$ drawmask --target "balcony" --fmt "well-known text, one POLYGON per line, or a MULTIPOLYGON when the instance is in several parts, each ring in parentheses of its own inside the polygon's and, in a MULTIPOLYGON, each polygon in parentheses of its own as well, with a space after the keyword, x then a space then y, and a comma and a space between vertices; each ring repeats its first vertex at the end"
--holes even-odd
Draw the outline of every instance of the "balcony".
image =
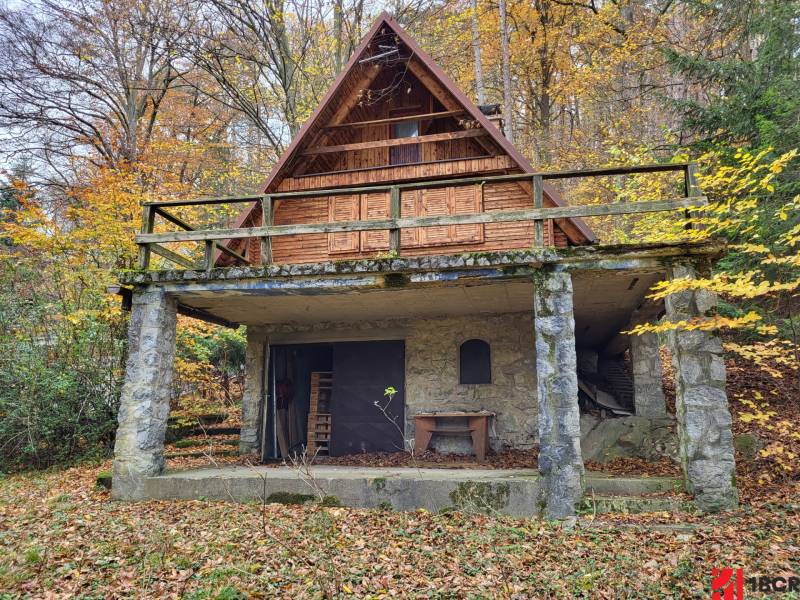
POLYGON ((401 257, 451 253, 465 246, 473 250, 508 250, 556 246, 553 224, 574 219, 685 210, 686 214, 707 204, 695 181, 693 163, 670 164, 487 176, 273 193, 236 197, 210 198, 143 203, 143 230, 135 236, 139 249, 139 267, 143 270, 151 269, 151 256, 155 254, 185 269, 210 271, 216 266, 311 262, 283 246, 277 261, 275 251, 285 239, 327 235, 329 259, 372 256, 401 257), (683 175, 683 197, 644 201, 571 206, 545 206, 545 186, 548 181, 677 172, 683 175), (474 205, 483 210, 457 214, 408 214, 409 198, 415 193, 432 194, 437 190, 479 189, 482 197, 489 190, 515 182, 530 187, 530 207, 511 210, 484 210, 483 204, 474 205), (376 210, 360 211, 366 218, 344 219, 333 210, 325 222, 280 224, 274 221, 276 203, 293 203, 300 200, 354 197, 374 199, 376 210), (170 210, 181 207, 210 208, 222 205, 243 205, 260 218, 260 226, 241 220, 244 226, 200 228, 191 225, 170 210), (475 237, 476 228, 515 224, 530 224, 531 238, 508 245, 481 246, 483 239, 475 237), (184 251, 188 245, 202 244, 202 259, 198 260, 199 251, 178 252, 167 248, 178 243, 184 251), (178 231, 156 231, 156 216, 177 227, 178 231), (356 256, 348 242, 355 235, 361 240, 360 254, 356 256), (255 243, 258 251, 248 251, 255 243))

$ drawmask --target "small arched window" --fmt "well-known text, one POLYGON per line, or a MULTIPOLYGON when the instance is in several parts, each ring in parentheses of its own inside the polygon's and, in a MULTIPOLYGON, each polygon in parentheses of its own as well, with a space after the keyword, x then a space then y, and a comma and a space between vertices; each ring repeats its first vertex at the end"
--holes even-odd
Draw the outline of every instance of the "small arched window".
POLYGON ((471 339, 461 343, 459 354, 460 366, 459 371, 461 384, 487 384, 491 383, 491 358, 490 345, 485 341, 478 339, 471 339))

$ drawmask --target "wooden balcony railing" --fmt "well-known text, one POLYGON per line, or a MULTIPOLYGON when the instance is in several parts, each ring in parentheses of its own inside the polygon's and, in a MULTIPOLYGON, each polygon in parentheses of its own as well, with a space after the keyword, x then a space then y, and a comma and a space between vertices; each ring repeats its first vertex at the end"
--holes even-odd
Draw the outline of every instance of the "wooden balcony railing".
POLYGON ((692 162, 635 166, 477 177, 358 187, 273 193, 240 197, 210 198, 143 203, 142 231, 135 236, 139 249, 139 265, 141 269, 149 268, 151 252, 188 269, 213 269, 216 251, 226 254, 242 264, 250 264, 246 258, 219 241, 255 238, 261 239, 261 264, 268 264, 272 261, 271 242, 274 237, 290 235, 385 230, 389 230, 389 252, 400 253, 400 231, 405 228, 526 221, 534 223, 534 247, 544 246, 544 222, 549 219, 557 219, 671 211, 684 208, 688 217, 689 209, 707 205, 707 200, 698 189, 692 162), (685 197, 663 200, 635 202, 614 202, 609 204, 548 207, 543 207, 543 182, 548 180, 683 171, 685 197), (532 208, 439 216, 405 217, 401 215, 401 190, 431 188, 518 181, 531 181, 532 208), (283 225, 272 225, 272 204, 274 200, 299 200, 305 198, 388 191, 390 198, 390 217, 383 219, 283 225), (263 213, 262 226, 200 230, 190 225, 166 209, 172 207, 232 204, 260 202, 263 213), (203 265, 196 265, 187 257, 165 248, 163 243, 198 242, 205 244, 203 265), (183 229, 176 232, 153 233, 156 215, 183 229))

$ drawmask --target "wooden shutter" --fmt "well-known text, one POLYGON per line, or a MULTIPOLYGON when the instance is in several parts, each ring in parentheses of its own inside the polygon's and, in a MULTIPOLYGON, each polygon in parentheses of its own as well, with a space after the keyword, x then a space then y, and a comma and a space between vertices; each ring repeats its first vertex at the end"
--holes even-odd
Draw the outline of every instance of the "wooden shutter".
MULTIPOLYGON (((348 221, 355 221, 359 220, 360 208, 359 195, 331 196, 328 203, 329 213, 328 217, 330 222, 348 221)), ((330 253, 354 252, 359 250, 359 232, 337 232, 328 234, 328 248, 330 253)))
MULTIPOLYGON (((451 210, 450 195, 447 188, 443 188, 421 189, 421 200, 419 208, 419 216, 444 216, 452 213, 451 210)), ((420 244, 426 246, 445 245, 451 243, 451 234, 449 226, 420 227, 420 244)))
MULTIPOLYGON (((385 192, 377 193, 361 194, 360 199, 360 210, 361 220, 369 220, 384 219, 390 216, 389 194, 385 192)), ((360 232, 361 238, 361 250, 388 250, 389 246, 389 234, 388 230, 375 230, 373 231, 364 231, 360 232)))
MULTIPOLYGON (((420 190, 401 190, 401 217, 415 217, 420 215, 420 210, 421 194, 420 190)), ((420 243, 419 239, 420 235, 420 228, 405 228, 401 230, 401 246, 406 248, 418 246, 420 243)))
MULTIPOLYGON (((458 186, 456 187, 425 189, 421 190, 417 214, 422 216, 469 214, 482 212, 481 194, 479 186, 458 186)), ((467 225, 440 226, 419 228, 419 245, 429 246, 482 243, 484 239, 484 224, 471 224, 467 225)))
MULTIPOLYGON (((482 212, 481 191, 480 186, 476 185, 470 186, 462 186, 450 188, 453 196, 453 214, 469 214, 482 212)), ((469 224, 467 225, 458 225, 452 226, 451 233, 451 238, 454 243, 478 243, 483 242, 484 236, 484 228, 483 224, 469 224)))

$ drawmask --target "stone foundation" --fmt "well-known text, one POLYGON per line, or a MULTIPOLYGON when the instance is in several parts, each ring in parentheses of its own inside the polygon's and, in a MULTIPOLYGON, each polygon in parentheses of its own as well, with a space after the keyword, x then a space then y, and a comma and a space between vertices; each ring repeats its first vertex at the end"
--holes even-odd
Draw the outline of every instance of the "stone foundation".
POLYGON ((671 416, 659 417, 646 417, 634 416, 604 419, 591 415, 582 415, 580 419, 581 429, 581 447, 583 460, 601 463, 607 463, 617 458, 634 458, 653 462, 666 458, 678 463, 678 442, 675 419, 671 416))
POLYGON ((116 499, 134 500, 145 498, 144 479, 162 472, 164 467, 164 438, 168 420, 175 347, 176 301, 168 296, 159 288, 151 288, 144 292, 136 292, 133 296, 128 342, 128 355, 125 380, 122 388, 114 453, 112 495, 116 499))

